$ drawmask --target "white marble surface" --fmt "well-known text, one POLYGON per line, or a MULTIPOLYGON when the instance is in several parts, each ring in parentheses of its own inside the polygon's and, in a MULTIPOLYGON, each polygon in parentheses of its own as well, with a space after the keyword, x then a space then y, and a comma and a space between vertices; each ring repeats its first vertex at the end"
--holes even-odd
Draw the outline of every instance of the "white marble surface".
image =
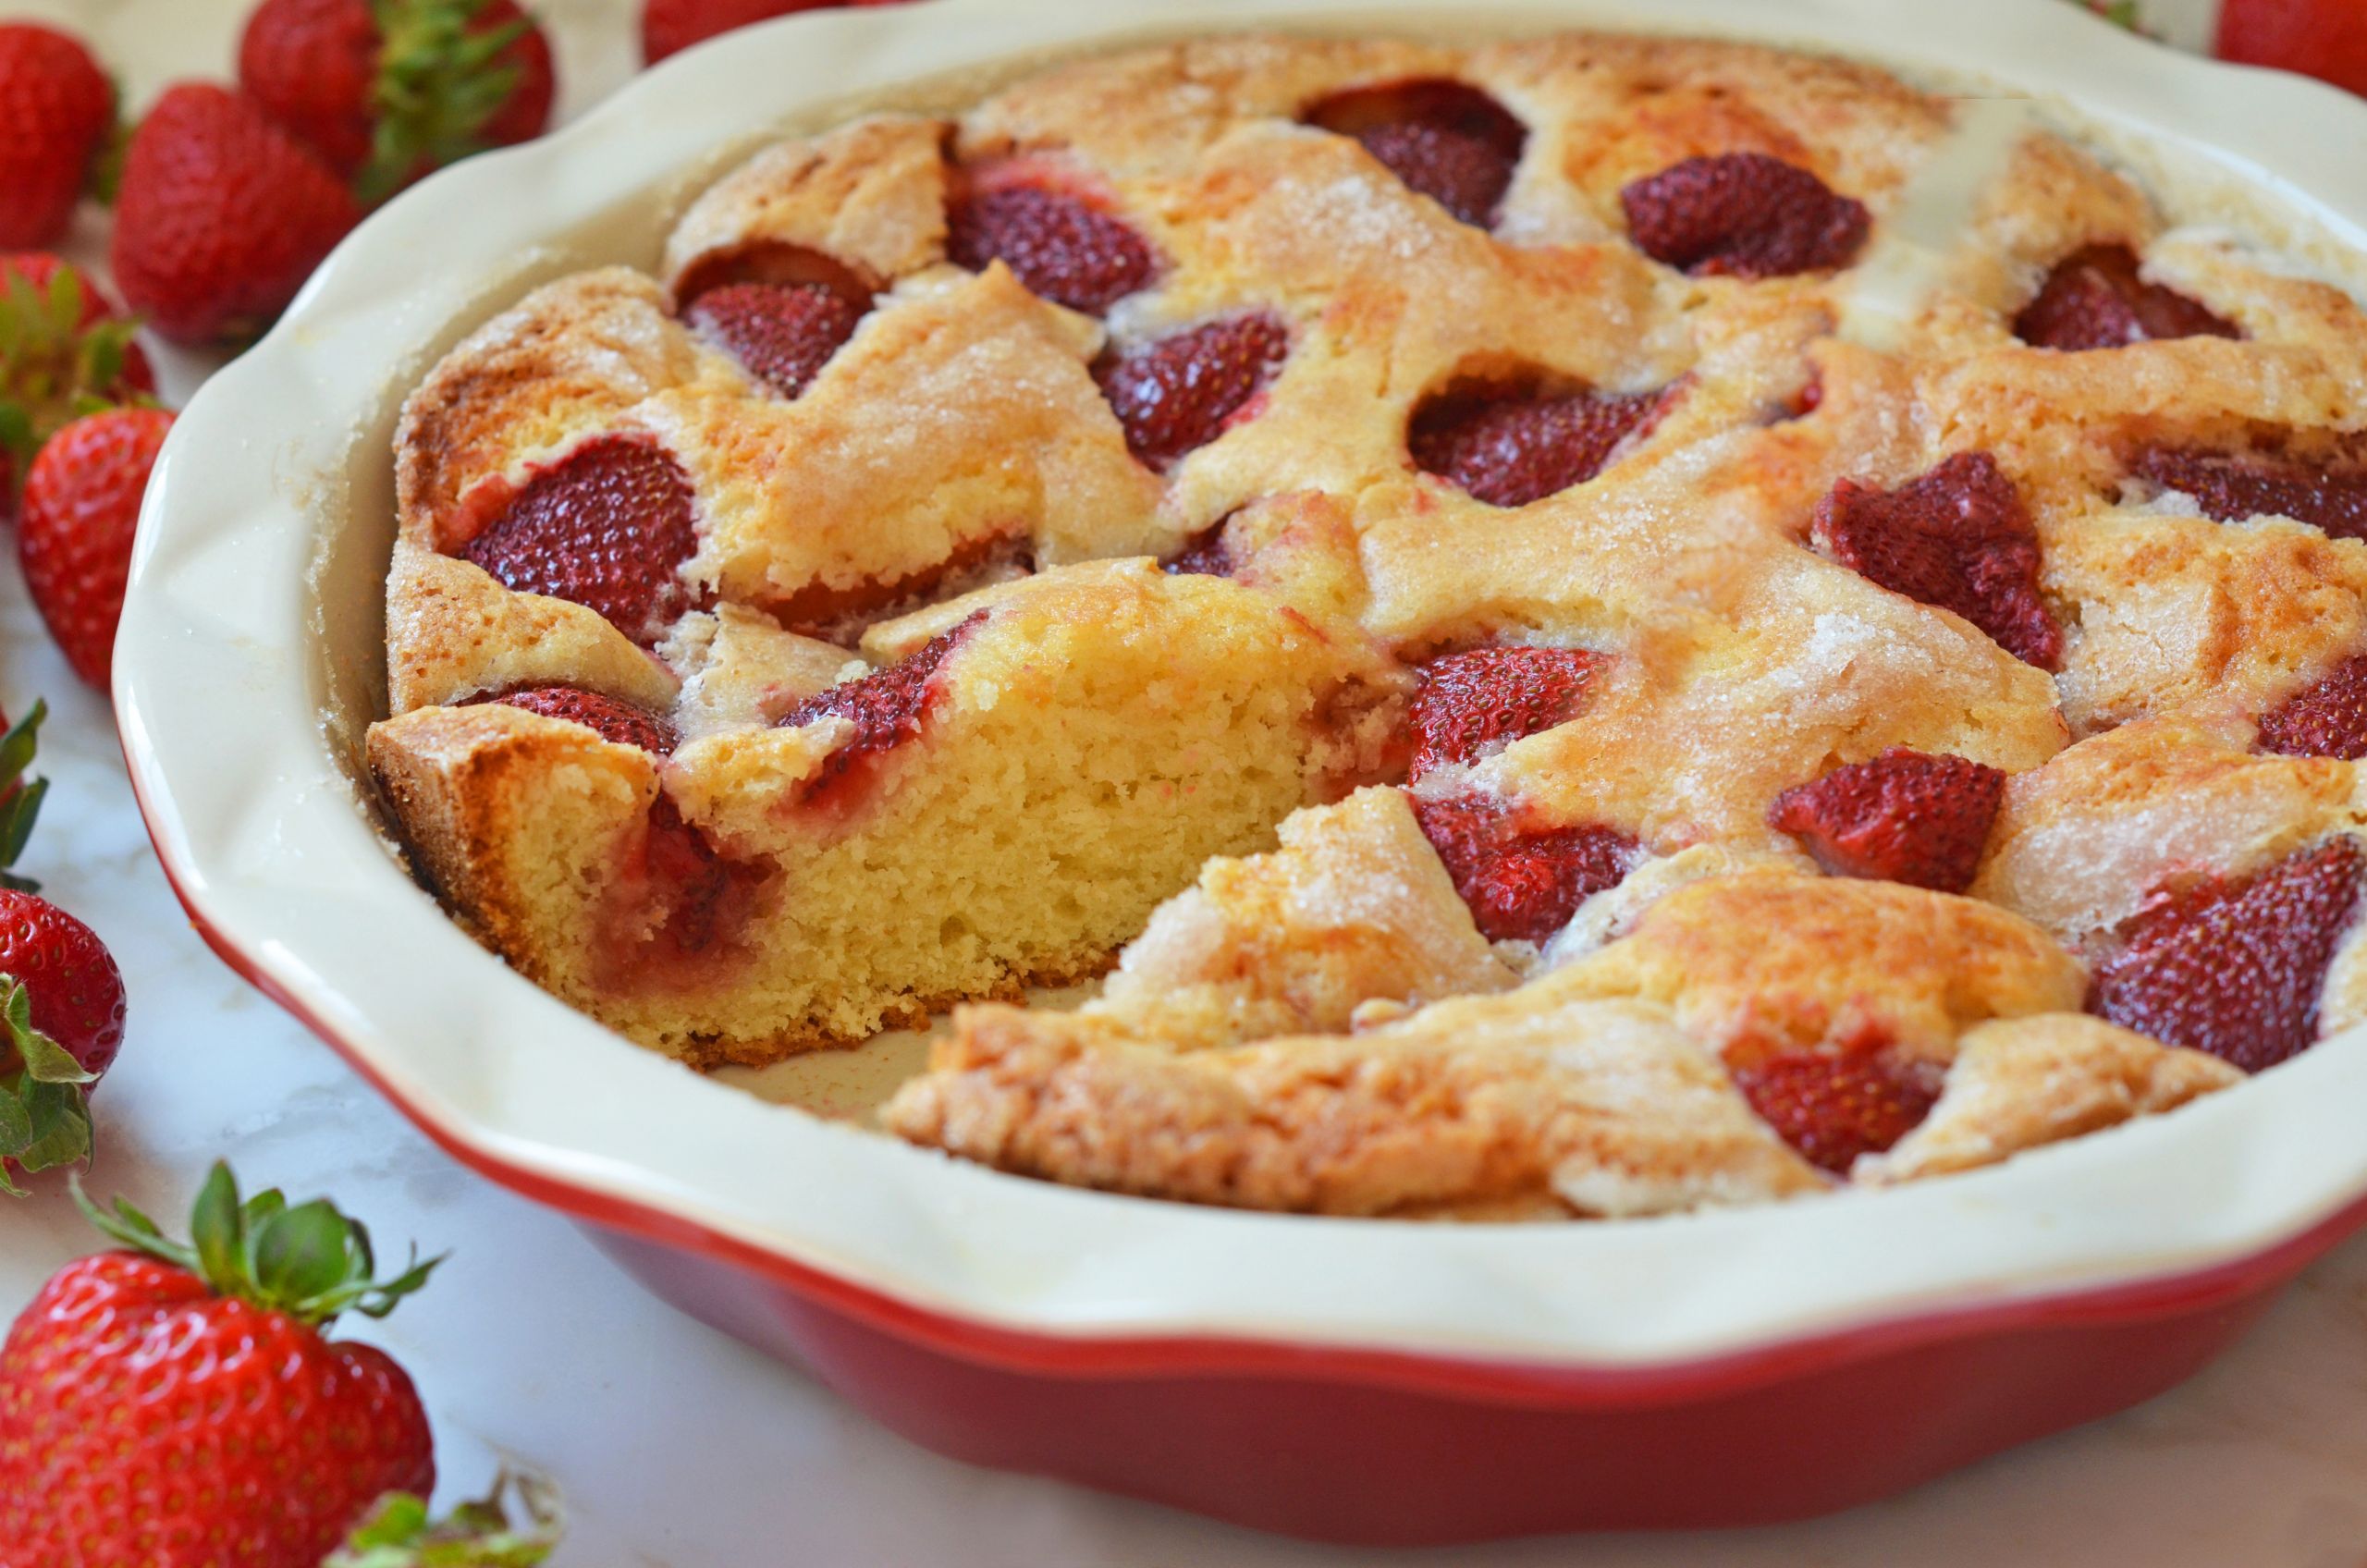
MULTIPOLYGON (((333 1056, 215 961, 186 925, 158 872, 129 802, 104 701, 77 686, 47 643, 12 570, 0 566, 0 698, 12 711, 43 692, 55 709, 45 757, 55 787, 29 868, 108 939, 129 976, 131 1037, 99 1101, 103 1153, 93 1184, 178 1214, 208 1160, 228 1152, 251 1180, 334 1193, 391 1243, 410 1236, 456 1256, 432 1291, 365 1332, 413 1369, 433 1412, 448 1489, 480 1486, 500 1454, 551 1471, 570 1489, 575 1521, 564 1568, 730 1568, 774 1562, 851 1568, 1312 1568, 1369 1558, 1265 1539, 1141 1505, 951 1464, 891 1438, 815 1385, 657 1306, 562 1221, 460 1170, 399 1121, 333 1056)), ((2003 1457, 1898 1501, 1813 1525, 1735 1535, 1547 1541, 1398 1560, 1509 1568, 1581 1562, 1613 1568, 1933 1565, 2354 1568, 2367 1561, 2367 1240, 2317 1267, 2230 1358, 2182 1390, 2121 1418, 2003 1457)), ((171 78, 224 69, 246 0, 0 0, 0 12, 62 18, 92 35, 137 100, 171 78)), ((580 108, 631 68, 630 0, 540 0, 560 40, 569 106, 580 108)), ((92 1243, 55 1188, 0 1210, 0 1313, 12 1312, 51 1269, 92 1243)), ((203 367, 177 362, 175 391, 203 367)))

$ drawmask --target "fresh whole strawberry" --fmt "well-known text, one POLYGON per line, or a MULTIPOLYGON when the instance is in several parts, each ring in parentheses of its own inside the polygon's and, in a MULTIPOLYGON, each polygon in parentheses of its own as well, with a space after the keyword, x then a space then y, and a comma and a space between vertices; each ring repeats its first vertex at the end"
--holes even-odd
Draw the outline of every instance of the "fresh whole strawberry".
POLYGON ((142 497, 154 462, 174 419, 168 411, 153 408, 127 408, 89 415, 61 429, 36 459, 28 476, 18 544, 27 586, 53 636, 78 675, 102 691, 106 688, 142 497))
POLYGON ((530 480, 495 519, 458 552, 513 590, 564 598, 595 610, 644 646, 657 640, 688 602, 677 570, 694 550, 693 492, 676 459, 652 442, 614 435, 587 443, 530 480))
POLYGON ((1124 429, 1130 450, 1145 463, 1162 469, 1217 437, 1257 396, 1289 351, 1289 331, 1276 317, 1260 312, 1220 320, 1168 337, 1096 366, 1096 378, 1124 429))
POLYGON ((896 4, 901 0, 645 0, 642 21, 644 62, 653 64, 693 44, 730 31, 799 12, 850 5, 860 6, 896 4))
POLYGON ((374 204, 423 175, 478 151, 533 139, 546 129, 556 91, 551 50, 543 31, 510 0, 265 0, 251 16, 239 48, 239 84, 280 124, 310 144, 333 168, 352 180, 362 202, 374 204))
POLYGON ((170 1564, 172 1568, 316 1568, 386 1493, 432 1491, 435 1471, 427 1417, 407 1374, 378 1349, 325 1338, 325 1329, 347 1309, 379 1317, 424 1283, 436 1259, 380 1283, 366 1231, 322 1199, 291 1206, 275 1190, 242 1202, 228 1169, 217 1163, 194 1205, 190 1244, 176 1243, 128 1202, 104 1213, 84 1199, 85 1214, 122 1249, 82 1259, 55 1273, 15 1323, 0 1354, 0 1535, 10 1568, 170 1564))
POLYGON ((1408 449, 1417 468, 1454 484, 1475 498, 1498 507, 1524 506, 1596 477, 1625 441, 1651 430, 1672 401, 1667 391, 1618 395, 1586 391, 1553 393, 1509 387, 1462 387, 1430 399, 1416 412, 1408 430, 1408 449))
POLYGON ((168 338, 193 343, 249 336, 280 313, 325 256, 358 221, 362 211, 337 173, 247 97, 213 84, 183 83, 166 92, 132 135, 120 183, 111 259, 126 300, 168 338))
POLYGON ((1836 768, 1812 782, 1792 787, 1778 795, 1768 815, 1772 827, 1796 836, 1825 869, 1834 875, 1885 879, 1947 893, 1962 893, 1975 876, 2003 797, 2005 777, 2001 770, 1957 756, 1892 748, 1871 760, 1836 768))
POLYGON ((92 1147, 87 1101, 90 1089, 113 1062, 125 1035, 126 998, 118 969, 103 942, 86 925, 33 892, 0 888, 0 1010, 6 1016, 5 1046, 0 1055, 0 1189, 18 1191, 8 1170, 29 1172, 81 1162, 92 1147))
POLYGON ((0 255, 0 516, 14 517, 18 482, 39 449, 68 421, 112 406, 138 401, 154 393, 154 381, 146 356, 133 337, 134 324, 121 318, 110 300, 79 269, 46 252, 0 255))
POLYGON ((52 29, 30 23, 0 23, 0 250, 44 247, 56 241, 68 227, 80 196, 91 187, 116 123, 115 88, 85 48, 73 38, 52 29))
POLYGON ((1507 646, 1477 649, 1435 658, 1417 668, 1418 686, 1408 717, 1416 741, 1408 776, 1413 780, 1440 766, 1471 764, 1517 740, 1569 721, 1583 710, 1591 680, 1609 661, 1603 655, 1577 649, 1507 646))
POLYGON ((2225 0, 2220 17, 2215 51, 2223 59, 2275 67, 2316 77, 2360 94, 2367 94, 2367 11, 2353 0, 2225 0))

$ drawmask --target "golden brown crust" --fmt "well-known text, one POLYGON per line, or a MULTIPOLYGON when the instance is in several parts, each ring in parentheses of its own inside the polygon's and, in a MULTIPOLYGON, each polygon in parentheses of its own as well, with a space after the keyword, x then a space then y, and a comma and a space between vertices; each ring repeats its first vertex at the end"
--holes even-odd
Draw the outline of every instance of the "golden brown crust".
MULTIPOLYGON (((2284 521, 2226 526, 2128 478, 2146 445, 2269 446, 2316 458, 2367 450, 2367 315, 2344 293, 2166 219, 2138 183, 2049 132, 2020 132, 1904 299, 1881 297, 1870 267, 1761 280, 1679 276, 1629 242, 1622 190, 1689 156, 1753 151, 1804 167, 1871 209, 1877 241, 1967 111, 1862 66, 1754 46, 1578 34, 1459 48, 1386 41, 1219 38, 1054 67, 946 121, 885 115, 758 153, 695 202, 668 242, 664 277, 597 273, 543 289, 460 347, 411 399, 399 454, 403 540, 388 592, 395 720, 373 735, 373 762, 446 896, 546 985, 690 1061, 750 1060, 1098 965, 1171 894, 1099 1002, 1065 1016, 975 1008, 890 1115, 900 1133, 1013 1170, 1157 1195, 1347 1214, 1617 1214, 1809 1192, 1828 1184, 1756 1118, 1718 1061, 1741 1035, 1815 1049, 1873 1032, 1945 1084, 1923 1127, 1857 1173, 1884 1182, 1957 1170, 2176 1105, 2227 1081, 2217 1064, 2078 1017, 2088 980, 2069 944, 2123 918, 2173 870, 2233 875, 2365 819, 2350 764, 2251 755, 2257 717, 2367 642, 2367 546, 2284 521), (446 736, 431 704, 551 679, 669 710, 684 743, 634 777, 732 864, 762 871, 757 951, 712 986, 623 997, 572 979, 528 886, 539 802, 570 796, 584 742, 482 717, 446 736), (1404 777, 1412 667, 1438 653, 1511 642, 1599 653, 1580 717, 1429 773, 1415 793, 1499 800, 1528 828, 1611 828, 1637 841, 1637 867, 1549 942, 1488 948, 1397 790, 1352 788, 1404 777), (443 558, 540 465, 615 433, 658 443, 694 492, 696 609, 648 656, 577 607, 518 594, 443 558), (1809 520, 1841 482, 1894 489, 1964 452, 1993 455, 2030 509, 2064 647, 2059 673, 2012 656, 1975 624, 1838 566, 1809 520), (1768 815, 1783 791, 1896 748, 1971 758, 2013 777, 1972 898, 1822 876, 1768 815), (1502 378, 1660 399, 1595 479, 1519 507, 1489 505, 1413 462, 1407 433, 1431 398, 1502 378), (1299 122, 1329 94, 1435 76, 1488 91, 1527 127, 1527 147, 1490 231, 1415 193, 1357 141, 1299 122), (1037 300, 1000 263, 975 276, 947 263, 948 203, 1000 179, 1042 180, 1100 203, 1157 252, 1156 276, 1097 320, 1037 300), (1169 334, 1252 311, 1273 317, 1291 345, 1270 382, 1212 439, 1159 471, 1134 459, 1096 375, 1169 334), (870 301, 861 325, 796 398, 780 398, 675 316, 680 295, 741 276, 817 278, 870 301), (2070 354, 2021 343, 2013 325, 2057 260, 2107 243, 2244 331, 2070 354), (946 749, 888 755, 843 816, 806 811, 857 729, 846 717, 770 728, 829 683, 902 658, 986 615, 936 681, 946 749), (1094 838, 1142 792, 1224 825, 1157 876, 1094 838), (937 864, 1042 830, 1066 879, 973 908, 937 864), (906 989, 797 989, 781 975, 875 962, 848 909, 897 927, 882 947, 946 958, 906 989), (1082 900, 1134 876, 1066 942, 998 949, 976 911, 1082 900), (1216 538, 1230 579, 1162 576, 1152 561, 1216 538), (845 909, 796 905, 802 888, 860 862, 845 909), (1009 787, 958 797, 948 769, 1009 787)), ((2367 1014, 2367 942, 2349 942, 2325 993, 2327 1028, 2367 1014)))

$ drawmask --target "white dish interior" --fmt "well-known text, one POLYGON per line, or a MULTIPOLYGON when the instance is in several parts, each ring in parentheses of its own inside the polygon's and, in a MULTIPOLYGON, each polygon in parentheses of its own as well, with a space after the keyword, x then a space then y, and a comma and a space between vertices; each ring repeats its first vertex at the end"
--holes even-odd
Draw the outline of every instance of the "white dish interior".
MULTIPOLYGON (((2336 1038, 2231 1094, 1973 1174, 1902 1189, 1644 1222, 1564 1226, 1429 1225, 1263 1216, 1128 1199, 1009 1178, 773 1104, 641 1051, 517 977, 451 923, 389 851, 358 785, 360 735, 383 698, 382 580, 393 530, 389 440, 402 392, 468 328, 536 283, 596 263, 654 265, 668 221, 707 179, 767 137, 827 125, 868 104, 951 106, 1048 52, 1252 25, 1479 36, 1587 25, 1745 37, 1858 54, 1912 73, 2011 82, 2139 163, 2175 163, 2203 221, 2224 208, 2321 268, 2349 270, 2367 242, 2367 110, 2331 89, 2174 55, 2047 0, 1506 0, 1464 7, 1406 0, 1151 0, 1081 8, 1066 0, 938 0, 926 6, 807 15, 699 48, 544 142, 472 161, 388 206, 339 251, 270 337, 212 381, 180 420, 149 496, 117 665, 116 699, 128 754, 167 869, 205 921, 450 1141, 582 1191, 650 1207, 924 1307, 1049 1334, 1254 1337, 1599 1366, 1664 1365, 1882 1319, 2191 1270, 2272 1246, 2367 1192, 2367 1030, 2336 1038)), ((892 1042, 758 1074, 763 1092, 839 1111, 872 1101, 915 1053, 892 1042)))

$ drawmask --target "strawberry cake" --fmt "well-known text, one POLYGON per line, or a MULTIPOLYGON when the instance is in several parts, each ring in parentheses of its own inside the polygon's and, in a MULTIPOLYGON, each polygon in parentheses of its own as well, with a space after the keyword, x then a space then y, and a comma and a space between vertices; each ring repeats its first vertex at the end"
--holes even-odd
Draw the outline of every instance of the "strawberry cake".
POLYGON ((2179 227, 2172 198, 2030 117, 1964 176, 1969 109, 1858 64, 1730 43, 1570 34, 1493 45, 1223 37, 1054 66, 949 118, 885 114, 762 151, 689 204, 653 274, 615 267, 550 282, 460 341, 408 398, 396 447, 399 515, 387 592, 389 716, 370 730, 368 759, 419 875, 483 942, 570 1005, 695 1067, 762 1062, 951 1014, 880 1121, 900 1137, 1012 1172, 1153 1197, 1339 1215, 1517 1219, 1630 1217, 1920 1180, 2177 1109, 2366 1020, 2367 312, 2291 258, 2225 227, 2179 227), (1101 977, 1082 1006, 1027 1006, 1030 988, 1101 977), (1931 224, 1942 165, 1969 192, 1931 224))

